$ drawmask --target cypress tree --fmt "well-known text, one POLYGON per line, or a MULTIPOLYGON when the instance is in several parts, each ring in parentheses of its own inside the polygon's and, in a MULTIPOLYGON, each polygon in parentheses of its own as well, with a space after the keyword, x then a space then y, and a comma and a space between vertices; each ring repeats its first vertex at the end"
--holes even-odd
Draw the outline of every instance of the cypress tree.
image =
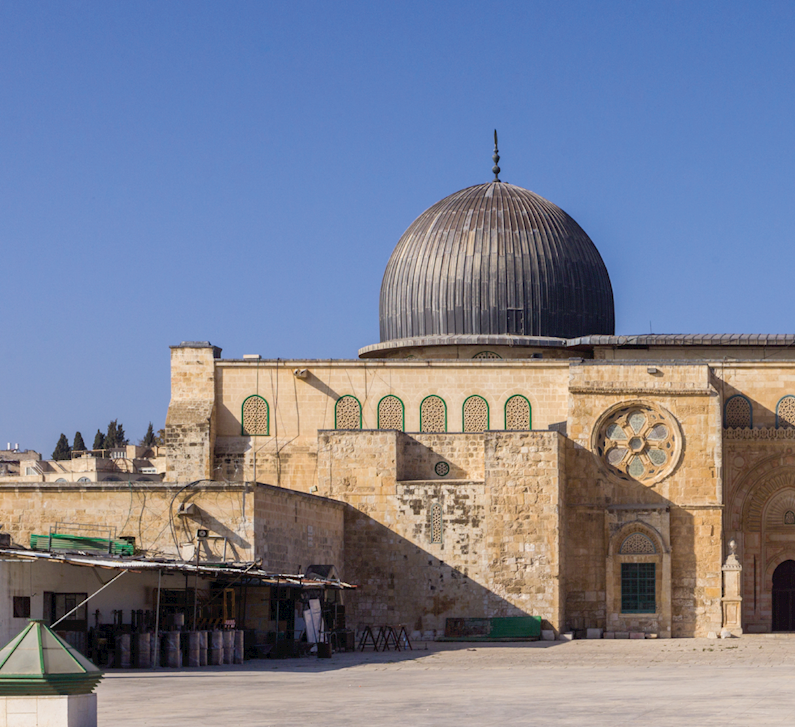
POLYGON ((70 459, 71 451, 68 440, 65 435, 62 433, 57 443, 52 455, 52 460, 66 460, 70 459))
POLYGON ((105 438, 103 433, 98 429, 94 439, 92 449, 96 450, 100 450, 105 448, 105 438))
POLYGON ((124 446, 129 444, 129 440, 126 436, 123 426, 120 422, 117 426, 117 446, 124 446))
POLYGON ((105 449, 111 449, 117 446, 118 431, 117 433, 117 420, 111 420, 108 425, 106 434, 105 435, 105 449))
POLYGON ((111 420, 108 425, 107 433, 105 435, 105 448, 108 449, 125 446, 129 443, 129 442, 124 431, 123 425, 118 422, 118 420, 111 420))
POLYGON ((143 438, 140 442, 141 446, 150 447, 154 446, 156 438, 155 435, 152 422, 150 422, 143 438))
POLYGON ((74 451, 83 451, 87 449, 82 436, 81 432, 77 431, 75 434, 72 449, 74 451))

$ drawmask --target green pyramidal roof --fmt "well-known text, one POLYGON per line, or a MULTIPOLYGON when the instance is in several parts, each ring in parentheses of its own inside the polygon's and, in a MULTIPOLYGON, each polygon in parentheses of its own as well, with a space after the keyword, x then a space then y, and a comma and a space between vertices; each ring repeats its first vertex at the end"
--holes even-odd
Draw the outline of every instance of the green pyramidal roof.
POLYGON ((102 677, 100 669, 71 646, 58 637, 52 630, 40 621, 31 621, 25 629, 0 651, 0 696, 51 694, 83 694, 91 692, 102 677))

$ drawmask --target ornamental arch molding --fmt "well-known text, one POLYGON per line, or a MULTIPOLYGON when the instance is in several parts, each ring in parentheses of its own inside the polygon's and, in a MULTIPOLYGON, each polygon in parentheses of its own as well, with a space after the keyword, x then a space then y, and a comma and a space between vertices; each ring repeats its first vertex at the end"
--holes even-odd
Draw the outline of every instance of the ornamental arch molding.
POLYGON ((655 549, 654 555, 668 554, 670 550, 666 545, 665 541, 660 532, 653 526, 641 520, 635 520, 624 524, 617 530, 611 534, 608 545, 608 556, 621 555, 621 550, 622 546, 628 538, 635 534, 641 535, 650 540, 655 549))
POLYGON ((749 482, 744 490, 738 491, 735 502, 742 503, 741 515, 739 519, 739 529, 745 532, 761 532, 770 505, 774 504, 778 496, 790 491, 795 492, 795 465, 776 467, 773 471, 762 473, 760 477, 749 482))
POLYGON ((771 530, 785 531, 789 533, 795 533, 795 522, 788 522, 794 518, 788 517, 795 513, 795 487, 788 487, 770 498, 764 506, 762 516, 762 521, 765 531, 773 531, 771 530))

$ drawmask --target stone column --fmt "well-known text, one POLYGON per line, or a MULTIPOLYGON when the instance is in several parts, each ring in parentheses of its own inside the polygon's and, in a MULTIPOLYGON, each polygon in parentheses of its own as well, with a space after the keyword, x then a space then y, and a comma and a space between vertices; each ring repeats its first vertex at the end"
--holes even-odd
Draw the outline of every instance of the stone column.
POLYGON ((723 578, 723 595, 722 599, 723 629, 728 629, 734 635, 742 635, 741 614, 741 605, 742 601, 741 590, 741 578, 742 566, 736 555, 737 543, 732 539, 729 543, 729 553, 722 568, 723 578))

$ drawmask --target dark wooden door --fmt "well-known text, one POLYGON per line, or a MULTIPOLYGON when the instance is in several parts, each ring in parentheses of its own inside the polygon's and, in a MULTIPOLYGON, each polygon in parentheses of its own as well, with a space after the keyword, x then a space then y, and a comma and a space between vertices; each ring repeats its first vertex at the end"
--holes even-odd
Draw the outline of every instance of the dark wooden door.
POLYGON ((780 564, 773 573, 773 589, 772 593, 773 603, 773 622, 772 627, 773 631, 795 631, 795 561, 787 560, 780 564))

